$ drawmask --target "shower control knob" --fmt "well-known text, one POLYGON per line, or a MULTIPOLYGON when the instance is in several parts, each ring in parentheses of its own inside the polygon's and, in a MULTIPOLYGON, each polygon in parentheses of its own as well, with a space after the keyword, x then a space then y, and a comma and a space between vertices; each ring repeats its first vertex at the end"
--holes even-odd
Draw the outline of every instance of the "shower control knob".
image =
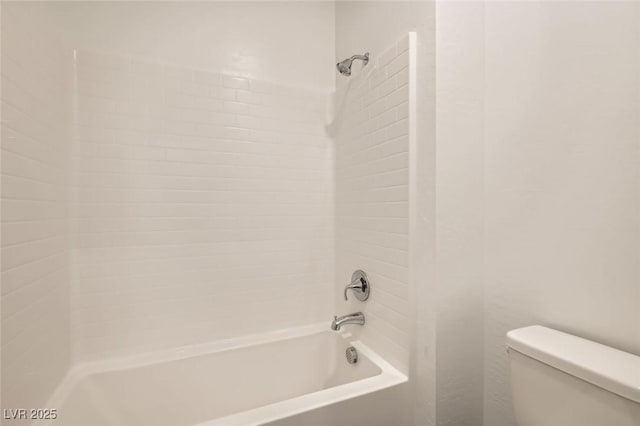
POLYGON ((347 294, 349 290, 352 290, 359 301, 365 301, 369 298, 370 292, 370 283, 365 272, 361 270, 357 270, 352 274, 351 283, 345 287, 344 294, 345 301, 349 299, 347 294))

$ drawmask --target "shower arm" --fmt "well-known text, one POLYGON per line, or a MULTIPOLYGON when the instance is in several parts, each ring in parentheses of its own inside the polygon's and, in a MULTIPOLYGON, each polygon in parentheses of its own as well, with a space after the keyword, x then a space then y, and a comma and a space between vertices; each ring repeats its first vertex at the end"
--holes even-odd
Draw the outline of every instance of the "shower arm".
POLYGON ((358 55, 358 54, 351 56, 350 60, 352 61, 356 59, 361 60, 362 60, 364 65, 368 65, 367 64, 369 60, 369 53, 365 53, 364 55, 358 55))

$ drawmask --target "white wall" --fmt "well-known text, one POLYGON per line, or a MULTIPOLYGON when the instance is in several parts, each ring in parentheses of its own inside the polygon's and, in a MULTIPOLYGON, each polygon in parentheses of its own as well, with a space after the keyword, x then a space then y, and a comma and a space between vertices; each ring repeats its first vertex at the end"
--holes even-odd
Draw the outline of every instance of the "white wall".
POLYGON ((336 138, 336 282, 335 289, 337 315, 363 310, 366 316, 366 326, 352 330, 378 353, 407 373, 411 339, 411 314, 409 292, 409 139, 411 120, 409 116, 409 94, 413 88, 409 81, 410 54, 409 36, 405 35, 378 56, 372 57, 366 67, 357 75, 353 75, 338 97, 342 99, 337 111, 339 121, 336 138), (342 292, 351 279, 351 274, 358 269, 365 270, 372 284, 372 294, 366 302, 359 302, 352 293, 350 302, 344 301, 342 292))
POLYGON ((2 304, 2 378, 1 389, 3 408, 28 408, 41 407, 68 368, 70 347, 69 313, 68 190, 69 127, 68 104, 68 56, 64 55, 56 30, 49 17, 46 6, 40 3, 2 3, 2 134, 2 195, 2 304))
MULTIPOLYGON (((333 270, 332 144, 324 129, 328 91, 334 87, 334 2, 52 2, 42 8, 53 23, 15 43, 33 42, 34 50, 56 25, 69 49, 78 49, 74 91, 74 148, 72 309, 74 361, 219 338, 329 319, 333 270)), ((22 37, 25 31, 3 24, 3 35, 22 37)), ((32 69, 45 71, 49 64, 35 62, 32 69)), ((7 297, 12 309, 21 307, 7 297)))
MULTIPOLYGON (((370 52, 372 58, 378 57, 391 43, 409 32, 417 32, 417 60, 416 109, 417 151, 413 160, 417 163, 415 195, 410 202, 415 203, 414 246, 410 251, 409 264, 414 266, 409 268, 410 282, 409 304, 411 325, 410 376, 412 391, 413 407, 406 409, 417 424, 435 424, 435 340, 434 269, 435 194, 434 190, 435 164, 434 90, 435 86, 435 11, 433 2, 409 2, 339 1, 336 5, 336 54, 337 60, 359 53, 370 52)), ((336 86, 339 94, 348 79, 337 75, 336 86)), ((343 283, 346 272, 339 277, 338 283, 343 283)), ((360 66, 354 65, 354 70, 358 70, 360 66)))
POLYGON ((486 62, 485 215, 486 318, 485 327, 485 425, 513 426, 507 361, 503 336, 508 329, 539 323, 640 354, 640 299, 639 230, 640 226, 638 96, 639 38, 638 3, 598 2, 532 2, 487 3, 485 7, 486 62))
POLYGON ((73 250, 74 274, 72 308, 74 356, 79 361, 208 341, 328 320, 333 283, 333 143, 325 134, 326 93, 279 86, 270 83, 84 52, 77 52, 77 99, 75 171, 76 197, 74 208, 75 242, 73 250))
POLYGON ((437 202, 437 349, 437 412, 438 424, 514 426, 504 337, 507 330, 537 322, 637 353, 640 352, 640 247, 639 106, 637 94, 640 89, 638 6, 632 3, 470 2, 447 2, 437 4, 437 202), (477 327, 484 316, 483 330, 477 327))
POLYGON ((504 336, 507 330, 536 322, 635 352, 640 352, 639 202, 639 162, 638 103, 639 78, 638 7, 631 3, 586 3, 504 2, 470 3, 450 2, 437 5, 437 234, 438 342, 438 424, 514 426, 504 336), (478 330, 477 321, 484 316, 484 330, 478 330), (474 373, 483 362, 483 378, 474 373))
POLYGON ((123 55, 193 69, 228 73, 287 85, 327 90, 334 87, 334 3, 326 1, 284 2, 264 2, 130 1, 126 2, 57 2, 54 9, 71 45, 78 49, 110 54, 123 55))
POLYGON ((482 425, 483 411, 483 318, 483 242, 484 220, 483 209, 484 61, 484 3, 480 2, 441 1, 436 4, 436 192, 437 350, 437 425, 465 426, 482 425))
POLYGON ((12 407, 35 407, 48 395, 69 364, 69 310, 72 311, 73 360, 78 361, 329 320, 333 285, 333 146, 324 129, 328 92, 334 85, 334 6, 332 2, 278 3, 54 2, 18 7, 26 12, 3 15, 3 102, 3 174, 3 392, 12 407), (67 176, 73 156, 72 259, 67 258, 67 176), (74 112, 73 145, 60 134, 71 121, 66 112, 74 112), (73 293, 68 295, 68 263, 72 265, 73 293), (72 71, 71 49, 77 49, 77 67, 72 71), (62 87, 63 78, 74 76, 73 86, 62 87), (64 60, 58 56, 63 45, 67 48, 64 60), (73 105, 65 100, 73 91, 73 105), (60 44, 53 35, 62 32, 60 44))

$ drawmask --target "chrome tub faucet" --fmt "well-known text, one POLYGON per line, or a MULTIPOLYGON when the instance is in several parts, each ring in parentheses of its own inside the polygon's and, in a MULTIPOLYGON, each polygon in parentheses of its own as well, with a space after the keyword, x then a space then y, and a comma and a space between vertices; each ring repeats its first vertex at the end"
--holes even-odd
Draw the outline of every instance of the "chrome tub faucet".
POLYGON ((365 325, 365 318, 363 312, 357 312, 355 313, 349 314, 339 317, 335 316, 331 324, 331 329, 338 332, 343 325, 350 324, 365 325))

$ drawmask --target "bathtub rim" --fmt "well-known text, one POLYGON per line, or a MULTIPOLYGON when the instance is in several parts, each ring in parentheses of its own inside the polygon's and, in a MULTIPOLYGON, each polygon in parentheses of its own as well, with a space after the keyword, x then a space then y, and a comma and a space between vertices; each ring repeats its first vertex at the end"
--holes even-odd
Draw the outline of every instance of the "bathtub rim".
POLYGON ((291 398, 253 409, 199 423, 192 426, 257 426, 272 422, 334 404, 388 388, 407 382, 409 378, 393 366, 361 341, 351 341, 350 343, 363 355, 380 368, 381 372, 374 376, 291 398))
MULTIPOLYGON (((70 368, 44 406, 60 408, 76 385, 82 380, 90 375, 137 368, 200 356, 224 352, 265 344, 294 339, 321 333, 330 333, 327 323, 323 322, 303 326, 295 327, 190 345, 79 363, 70 368)), ((192 426, 248 426, 259 425, 288 417, 401 384, 408 381, 408 377, 362 342, 355 340, 349 332, 344 331, 337 334, 346 340, 381 370, 377 375, 321 390, 297 396, 270 404, 226 416, 204 421, 192 426)), ((37 425, 54 426, 51 421, 45 422, 40 421, 37 425)))

